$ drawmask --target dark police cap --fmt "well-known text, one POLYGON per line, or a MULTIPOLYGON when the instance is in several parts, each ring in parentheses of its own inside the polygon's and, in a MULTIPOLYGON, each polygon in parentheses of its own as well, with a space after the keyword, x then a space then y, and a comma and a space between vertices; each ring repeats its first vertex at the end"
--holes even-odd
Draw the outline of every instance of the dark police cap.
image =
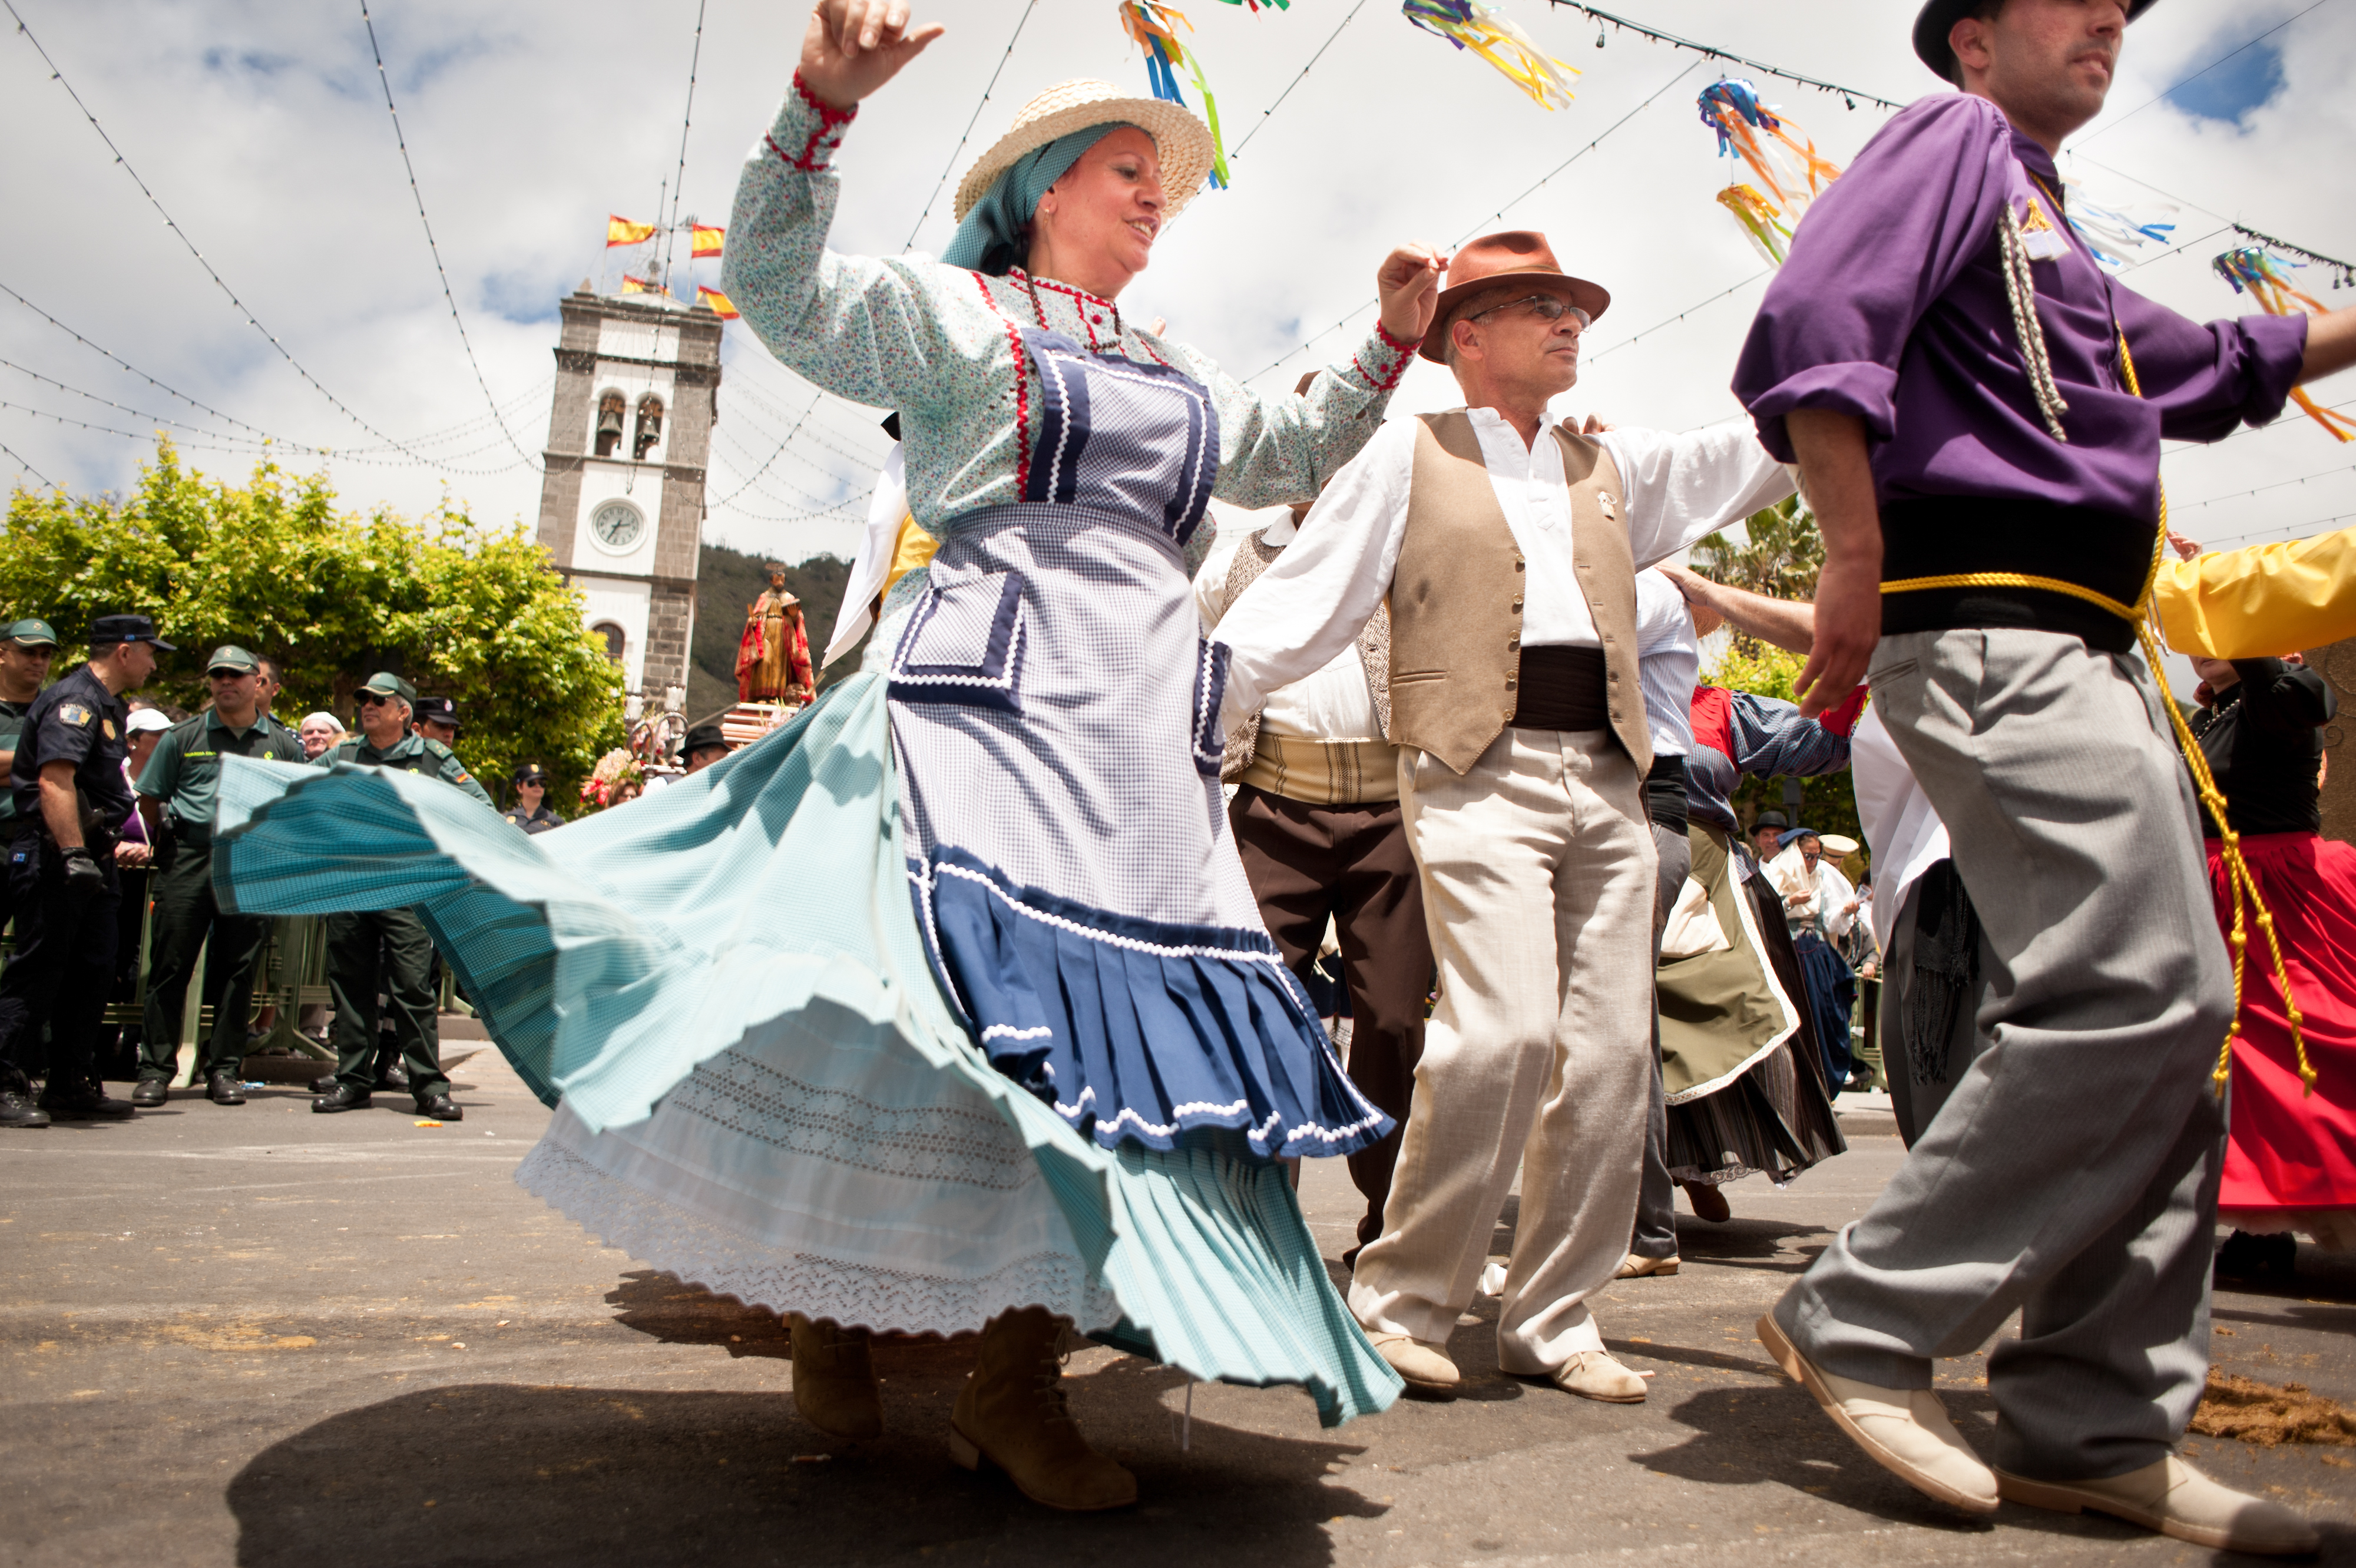
POLYGON ((444 696, 424 696, 417 699, 413 705, 413 715, 418 721, 444 723, 455 726, 459 722, 455 699, 444 696))
POLYGON ((416 695, 413 686, 404 679, 390 671, 379 671, 359 688, 359 692, 382 696, 397 697, 414 705, 416 695))
POLYGON ((532 782, 547 785, 549 776, 541 766, 535 762, 528 762, 518 766, 512 777, 512 782, 519 784, 532 782))
POLYGON ((698 725, 688 730, 682 744, 680 755, 684 757, 691 757, 699 751, 711 748, 727 749, 728 743, 721 725, 716 722, 698 725))
POLYGON ((177 651, 177 646, 164 640, 157 635, 153 620, 148 616, 132 614, 102 616, 92 621, 89 642, 94 647, 134 642, 145 642, 163 651, 177 651))
MULTIPOLYGON (((1973 14, 1979 0, 1929 0, 1919 12, 1912 29, 1912 41, 1915 52, 1926 66, 1947 81, 1961 87, 1960 68, 1948 40, 1954 23, 1973 14)), ((2126 0, 2127 21, 2136 21, 2157 0, 2126 0)))

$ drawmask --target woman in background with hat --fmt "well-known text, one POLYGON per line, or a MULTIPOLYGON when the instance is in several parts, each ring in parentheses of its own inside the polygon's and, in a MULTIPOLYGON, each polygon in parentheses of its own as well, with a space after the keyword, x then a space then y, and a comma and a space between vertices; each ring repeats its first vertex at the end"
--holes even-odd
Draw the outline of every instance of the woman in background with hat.
POLYGON ((446 793, 393 775, 310 781, 242 822, 240 897, 294 897, 304 873, 267 848, 302 834, 378 834, 372 865, 396 861, 407 822, 423 904, 503 1048, 559 1112, 518 1179, 616 1245, 697 1283, 793 1315, 794 1393, 804 1418, 839 1439, 879 1434, 883 1416, 865 1331, 981 1332, 979 1366, 951 1416, 952 1456, 1002 1467, 1033 1500, 1076 1510, 1133 1502, 1135 1478, 1084 1442, 1066 1409, 1057 1362, 1065 1326, 1205 1379, 1306 1385, 1328 1424, 1387 1405, 1400 1387, 1335 1294, 1278 1159, 1352 1154, 1391 1128, 1352 1086, 1264 927, 1227 832, 1218 779, 1223 662, 1200 636, 1183 557, 1214 494, 1245 507, 1306 499, 1365 443, 1432 312, 1439 258, 1408 248, 1383 263, 1381 325, 1304 395, 1256 395, 1197 353, 1126 320, 1115 300, 1206 177, 1210 136, 1185 110, 1076 81, 1035 100, 960 185, 958 233, 944 260, 850 258, 827 250, 835 150, 856 109, 941 31, 909 27, 904 4, 823 0, 786 103, 743 175, 724 285, 776 356, 830 392, 900 412, 911 512, 940 549, 891 590, 863 671, 834 685, 786 726, 642 802, 560 834, 492 843, 446 793), (399 796, 408 813, 334 811, 337 788, 399 796))

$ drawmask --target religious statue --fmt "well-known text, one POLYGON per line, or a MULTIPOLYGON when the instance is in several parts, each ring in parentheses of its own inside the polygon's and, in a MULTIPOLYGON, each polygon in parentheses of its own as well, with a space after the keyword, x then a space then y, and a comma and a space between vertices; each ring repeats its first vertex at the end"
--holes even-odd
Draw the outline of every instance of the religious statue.
POLYGON ((749 607, 735 667, 741 701, 792 704, 809 702, 815 693, 808 636, 798 598, 785 589, 785 567, 781 563, 768 563, 769 586, 749 607))

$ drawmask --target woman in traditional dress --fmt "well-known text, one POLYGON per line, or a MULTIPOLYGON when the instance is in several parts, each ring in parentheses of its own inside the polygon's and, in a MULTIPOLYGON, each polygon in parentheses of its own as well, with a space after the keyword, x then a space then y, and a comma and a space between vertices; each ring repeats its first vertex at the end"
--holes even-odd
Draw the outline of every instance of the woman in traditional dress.
POLYGON ((952 1456, 1002 1466, 1034 1500, 1075 1509, 1133 1501, 1134 1478, 1084 1443, 1065 1411, 1056 1359, 1061 1323, 1206 1379, 1306 1384, 1328 1423, 1387 1405, 1400 1388, 1333 1290, 1278 1159, 1351 1154, 1392 1125, 1355 1090, 1263 926, 1227 832, 1219 782, 1222 669, 1199 634, 1183 555, 1214 494, 1247 508, 1306 499, 1365 443, 1433 312, 1440 258, 1415 247, 1385 261, 1377 330, 1301 395, 1257 396, 1197 353, 1128 321, 1114 300, 1206 177, 1211 140, 1191 113, 1096 83, 1065 83, 1031 103, 958 188, 959 231, 945 260, 851 258, 825 248, 838 184, 830 164, 858 104, 939 33, 881 0, 822 0, 785 105, 744 169, 724 286, 772 352, 829 392, 901 413, 909 506, 939 551, 892 587, 865 663, 775 734, 639 803, 531 840, 412 776, 361 769, 302 781, 247 768, 223 787, 224 878, 246 909, 419 905, 509 1057, 558 1112, 518 1179, 623 1249, 710 1289, 794 1314, 795 1393, 806 1418, 838 1436, 881 1430, 863 1330, 981 1334, 979 1367, 951 1416, 952 1456))
MULTIPOLYGON (((2319 837, 2319 777, 2322 726, 2337 713, 2335 693, 2315 671, 2277 659, 2224 660, 2195 656, 2204 705, 2193 723, 2205 759, 2226 802, 2226 822, 2270 912, 2299 1015, 2308 1060, 2319 1075, 2307 1094, 2270 950, 2252 914, 2244 918, 2248 944, 2241 989, 2240 1028, 2233 1042, 2231 1113, 2218 1218, 2236 1231, 2220 1252, 2219 1270, 2229 1274, 2289 1273, 2297 1231, 2335 1251, 2356 1248, 2356 847, 2319 837)), ((2230 938, 2234 907, 2223 869, 2222 831, 2204 805, 2203 821, 2219 918, 2230 938)))
POLYGON ((1856 975, 1835 944, 1846 935, 1857 913, 1852 886, 1824 859, 1822 839, 1815 830, 1802 825, 1779 835, 1780 853, 1767 866, 1768 880, 1781 892, 1787 928, 1801 963, 1807 1002, 1818 1040, 1826 1082, 1834 1094, 1847 1086, 1854 1071, 1850 1030, 1857 995, 1856 975))

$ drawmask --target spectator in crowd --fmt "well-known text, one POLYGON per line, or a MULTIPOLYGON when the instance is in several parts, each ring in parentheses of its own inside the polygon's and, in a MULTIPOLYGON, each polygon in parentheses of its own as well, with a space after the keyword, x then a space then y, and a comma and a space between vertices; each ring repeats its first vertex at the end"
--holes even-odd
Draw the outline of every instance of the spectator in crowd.
POLYGON ((446 746, 454 746, 459 736, 460 727, 455 700, 448 697, 427 696, 417 699, 412 727, 415 733, 446 746))
MULTIPOLYGON (((58 646, 54 632, 44 620, 22 619, 10 624, 0 636, 0 774, 13 766, 15 748, 31 706, 46 680, 58 646)), ((12 791, 0 787, 0 857, 15 843, 20 827, 29 827, 30 819, 17 817, 12 791)), ((14 916, 10 877, 0 875, 0 925, 5 925, 14 916)))
POLYGON ((706 723, 691 727, 682 742, 681 756, 687 774, 693 774, 725 757, 730 749, 721 726, 718 723, 706 723))
POLYGON ((348 733, 342 723, 332 714, 323 711, 316 711, 303 717, 297 732, 306 759, 316 761, 320 755, 341 742, 348 733))
MULTIPOLYGON (((331 1113, 368 1108, 375 1086, 380 982, 391 1004, 395 1038, 404 1058, 407 1084, 420 1114, 446 1122, 463 1120, 463 1112, 448 1096, 449 1080, 439 1067, 437 1002, 431 978, 434 951, 429 934, 412 909, 335 913, 327 917, 328 984, 336 1015, 335 1039, 338 1061, 332 1087, 313 1101, 313 1112, 331 1113)), ((410 682, 390 672, 379 672, 359 690, 360 732, 314 758, 315 767, 342 762, 424 774, 466 790, 494 811, 496 805, 444 744, 412 730, 417 695, 410 682)))
POLYGON ((1755 855, 1762 865, 1774 859, 1780 852, 1782 835, 1790 829, 1791 824, 1783 811, 1766 811, 1759 813, 1751 831, 1755 855))
POLYGON ((0 981, 0 1127, 43 1127, 53 1119, 117 1120, 136 1115, 133 1104, 109 1098, 92 1074, 95 1048, 117 954, 120 886, 112 852, 134 799, 123 776, 129 712, 122 694, 143 684, 155 671, 156 650, 173 651, 144 615, 98 617, 91 627, 89 660, 35 698, 17 738, 10 776, 17 817, 31 820, 9 848, 8 867, 15 904, 16 952, 0 981), (48 1028, 50 1043, 47 1081, 37 1106, 22 1066, 48 1028))
POLYGON ((504 819, 529 835, 546 832, 562 825, 562 819, 545 805, 549 777, 539 763, 528 762, 519 767, 512 779, 516 800, 514 806, 503 814, 504 819))
POLYGON ((257 655, 257 709, 262 715, 273 715, 273 703, 283 689, 284 680, 283 668, 277 660, 257 655))
POLYGON ((210 709, 171 726, 137 778, 142 814, 157 834, 156 877, 139 1077, 131 1101, 141 1108, 163 1105, 174 1073, 187 988, 200 950, 207 952, 203 1001, 213 1008, 212 1030, 197 1065, 209 1100, 222 1106, 245 1103, 241 1083, 255 965, 269 930, 268 921, 225 914, 214 901, 210 839, 223 757, 237 756, 294 763, 304 761, 300 740, 260 707, 260 661, 242 648, 225 646, 215 650, 208 665, 210 709))

